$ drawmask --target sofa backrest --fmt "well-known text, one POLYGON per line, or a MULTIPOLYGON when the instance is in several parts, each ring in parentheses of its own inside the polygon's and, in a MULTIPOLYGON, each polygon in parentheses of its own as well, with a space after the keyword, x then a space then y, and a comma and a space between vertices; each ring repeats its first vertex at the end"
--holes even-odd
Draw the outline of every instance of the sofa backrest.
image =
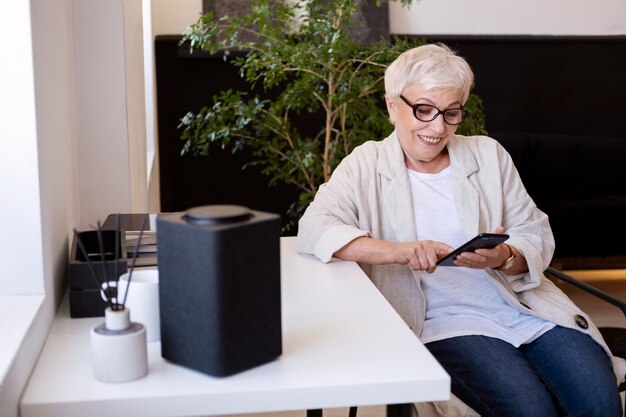
POLYGON ((582 136, 551 134, 538 134, 522 132, 490 132, 490 136, 499 141, 511 155, 529 193, 536 198, 571 196, 588 197, 618 195, 626 196, 626 138, 603 136, 582 136))
POLYGON ((509 131, 577 135, 598 135, 626 137, 626 124, 620 123, 619 111, 623 108, 626 95, 626 78, 623 73, 626 66, 626 36, 561 36, 447 35, 425 36, 428 41, 446 43, 467 59, 475 74, 475 92, 482 98, 485 108, 487 128, 489 132, 509 131))
POLYGON ((540 134, 513 132, 492 132, 492 136, 500 142, 510 154, 529 193, 539 208, 548 215, 556 243, 555 257, 561 268, 571 269, 590 268, 626 268, 626 222, 624 218, 626 211, 626 138, 603 136, 584 136, 540 134))

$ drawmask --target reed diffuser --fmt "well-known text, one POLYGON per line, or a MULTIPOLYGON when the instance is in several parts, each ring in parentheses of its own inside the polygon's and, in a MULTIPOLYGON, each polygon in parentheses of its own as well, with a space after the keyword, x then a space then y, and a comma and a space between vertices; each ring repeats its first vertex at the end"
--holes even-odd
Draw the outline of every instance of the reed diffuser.
MULTIPOLYGON (((97 225, 97 229, 100 252, 101 274, 99 275, 96 267, 92 263, 77 232, 74 231, 78 246, 87 261, 90 272, 93 278, 103 290, 103 294, 107 303, 105 311, 105 322, 95 326, 91 329, 91 351, 93 371, 95 378, 102 382, 115 383, 132 381, 144 377, 148 373, 146 330, 142 323, 131 322, 129 309, 125 305, 126 299, 131 281, 145 224, 145 217, 141 224, 140 231, 132 258, 127 288, 123 298, 117 292, 117 285, 120 275, 116 263, 112 278, 107 272, 105 265, 105 255, 102 240, 102 229, 99 221, 97 225)), ((120 230, 119 214, 116 214, 116 232, 115 259, 118 259, 120 244, 119 240, 120 230)))

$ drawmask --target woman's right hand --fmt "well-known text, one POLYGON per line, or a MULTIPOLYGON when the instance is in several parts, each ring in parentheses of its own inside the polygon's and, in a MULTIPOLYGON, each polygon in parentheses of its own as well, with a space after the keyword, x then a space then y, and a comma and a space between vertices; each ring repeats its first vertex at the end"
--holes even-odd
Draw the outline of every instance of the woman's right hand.
POLYGON ((413 271, 425 271, 431 274, 437 267, 436 262, 443 257, 453 251, 454 248, 444 243, 430 240, 422 240, 424 241, 406 242, 398 243, 400 246, 400 257, 396 263, 407 264, 413 271))
POLYGON ((337 258, 371 264, 395 264, 408 265, 413 271, 424 271, 431 273, 437 268, 436 261, 451 252, 454 248, 444 243, 436 241, 429 240, 406 242, 393 242, 373 239, 369 237, 359 237, 346 245, 333 254, 337 258))

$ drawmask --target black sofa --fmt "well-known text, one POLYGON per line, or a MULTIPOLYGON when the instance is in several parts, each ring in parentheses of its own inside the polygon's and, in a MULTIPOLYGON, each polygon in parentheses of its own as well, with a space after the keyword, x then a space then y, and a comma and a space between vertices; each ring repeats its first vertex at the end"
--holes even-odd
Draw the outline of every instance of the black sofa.
MULTIPOLYGON (((622 217, 626 212, 626 127, 620 114, 626 95, 626 78, 622 75, 626 64, 626 36, 423 36, 429 41, 446 43, 466 58, 476 73, 475 92, 483 99, 489 135, 500 141, 511 154, 529 192, 539 207, 549 215, 557 243, 554 265, 559 268, 591 268, 626 267, 626 222, 622 217)), ((210 157, 180 156, 179 119, 188 111, 196 111, 208 103, 212 95, 226 88, 247 89, 236 70, 219 57, 202 54, 189 55, 187 47, 177 45, 180 35, 157 36, 155 43, 161 192, 161 211, 177 211, 203 204, 229 203, 246 205, 258 210, 275 212, 285 216, 290 203, 297 199, 297 191, 283 186, 268 187, 266 179, 255 166, 242 171, 241 166, 249 160, 249 155, 216 150, 210 157)))
POLYGON ((498 140, 509 152, 529 193, 539 208, 549 216, 556 242, 555 263, 562 269, 624 267, 626 259, 626 138, 603 136, 586 136, 508 132, 494 132, 489 135, 498 140))
POLYGON ((626 127, 620 114, 626 95, 626 77, 622 74, 626 66, 626 36, 444 36, 425 36, 430 41, 447 43, 467 59, 475 73, 475 91, 483 100, 486 116, 486 125, 489 135, 501 142, 511 155, 530 194, 540 208, 549 215, 556 241, 556 250, 553 266, 565 269, 626 267, 626 127))

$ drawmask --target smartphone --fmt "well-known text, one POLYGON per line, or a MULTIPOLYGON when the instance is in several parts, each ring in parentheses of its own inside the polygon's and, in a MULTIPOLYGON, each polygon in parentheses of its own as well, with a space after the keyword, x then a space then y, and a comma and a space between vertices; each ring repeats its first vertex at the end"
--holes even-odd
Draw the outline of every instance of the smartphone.
POLYGON ((456 266, 453 261, 461 252, 471 252, 481 248, 492 248, 506 241, 509 237, 509 235, 505 234, 485 233, 481 233, 457 248, 436 263, 439 266, 456 266))

